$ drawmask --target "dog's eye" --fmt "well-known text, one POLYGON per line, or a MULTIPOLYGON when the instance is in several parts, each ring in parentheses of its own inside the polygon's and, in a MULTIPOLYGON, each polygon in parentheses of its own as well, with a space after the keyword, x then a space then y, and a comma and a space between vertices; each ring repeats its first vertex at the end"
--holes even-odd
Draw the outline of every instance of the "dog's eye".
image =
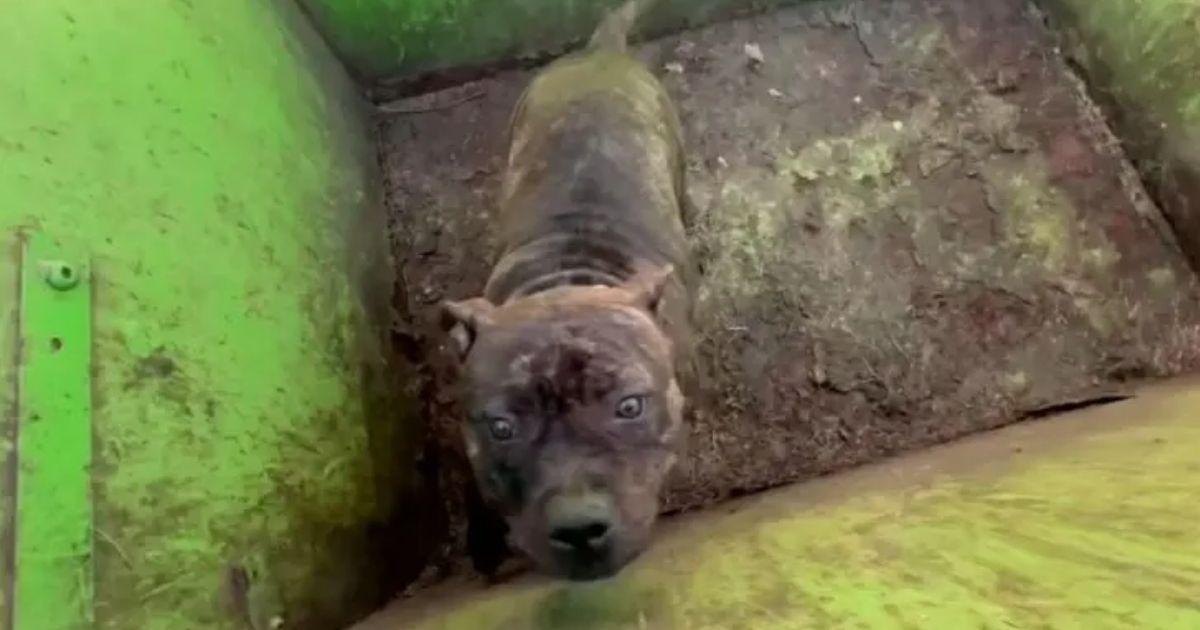
POLYGON ((644 405, 643 396, 630 396, 623 399, 618 403, 616 411, 618 416, 625 419, 636 419, 642 414, 644 405))
POLYGON ((505 417, 490 417, 487 422, 490 433, 493 439, 500 442, 505 442, 513 439, 516 434, 516 427, 515 423, 512 419, 505 417))

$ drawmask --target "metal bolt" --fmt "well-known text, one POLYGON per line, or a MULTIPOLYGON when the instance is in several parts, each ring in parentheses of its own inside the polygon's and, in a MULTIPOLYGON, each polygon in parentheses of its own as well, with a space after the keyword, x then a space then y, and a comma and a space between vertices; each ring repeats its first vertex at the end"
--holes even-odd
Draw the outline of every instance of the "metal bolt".
POLYGON ((77 286, 80 281, 81 273, 75 266, 64 261, 50 260, 40 262, 39 266, 42 277, 48 285, 58 290, 68 290, 77 286))

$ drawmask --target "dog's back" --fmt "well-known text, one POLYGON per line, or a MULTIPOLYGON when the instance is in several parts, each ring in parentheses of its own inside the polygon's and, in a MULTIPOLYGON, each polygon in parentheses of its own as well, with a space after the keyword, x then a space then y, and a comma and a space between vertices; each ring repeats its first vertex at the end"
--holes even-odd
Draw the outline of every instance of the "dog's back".
POLYGON ((682 147, 677 113, 665 89, 645 66, 625 52, 625 38, 641 3, 633 2, 608 16, 584 52, 558 60, 542 71, 524 93, 511 122, 511 144, 499 207, 499 230, 504 253, 489 282, 485 296, 496 304, 565 284, 619 284, 643 269, 672 263, 677 273, 663 298, 670 329, 683 328, 690 268, 681 211, 684 192, 682 147))

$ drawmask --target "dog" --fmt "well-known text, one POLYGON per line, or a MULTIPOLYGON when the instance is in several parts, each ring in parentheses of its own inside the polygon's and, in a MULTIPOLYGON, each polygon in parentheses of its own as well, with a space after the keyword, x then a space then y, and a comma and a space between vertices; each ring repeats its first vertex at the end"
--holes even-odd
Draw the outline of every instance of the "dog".
POLYGON ((646 67, 627 53, 628 34, 649 2, 633 0, 606 16, 582 52, 560 59, 539 72, 522 96, 510 122, 510 145, 496 218, 503 251, 480 297, 442 303, 443 322, 460 367, 460 399, 467 412, 461 431, 481 497, 504 517, 512 542, 545 573, 571 580, 593 580, 613 576, 647 548, 660 508, 660 493, 682 445, 684 398, 679 381, 679 368, 689 354, 691 262, 684 230, 684 159, 678 115, 665 89, 646 67))

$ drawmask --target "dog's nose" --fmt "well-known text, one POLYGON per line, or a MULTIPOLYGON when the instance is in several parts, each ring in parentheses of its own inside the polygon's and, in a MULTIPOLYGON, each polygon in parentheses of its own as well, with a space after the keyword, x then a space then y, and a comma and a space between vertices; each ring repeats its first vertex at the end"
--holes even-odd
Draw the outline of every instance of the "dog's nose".
POLYGON ((551 546, 559 551, 572 552, 602 552, 610 539, 615 517, 612 501, 606 494, 597 492, 588 492, 557 495, 546 506, 547 529, 551 546))
POLYGON ((552 546, 564 550, 597 550, 605 544, 608 538, 610 526, 607 522, 594 521, 571 526, 558 527, 550 531, 550 539, 552 546))

